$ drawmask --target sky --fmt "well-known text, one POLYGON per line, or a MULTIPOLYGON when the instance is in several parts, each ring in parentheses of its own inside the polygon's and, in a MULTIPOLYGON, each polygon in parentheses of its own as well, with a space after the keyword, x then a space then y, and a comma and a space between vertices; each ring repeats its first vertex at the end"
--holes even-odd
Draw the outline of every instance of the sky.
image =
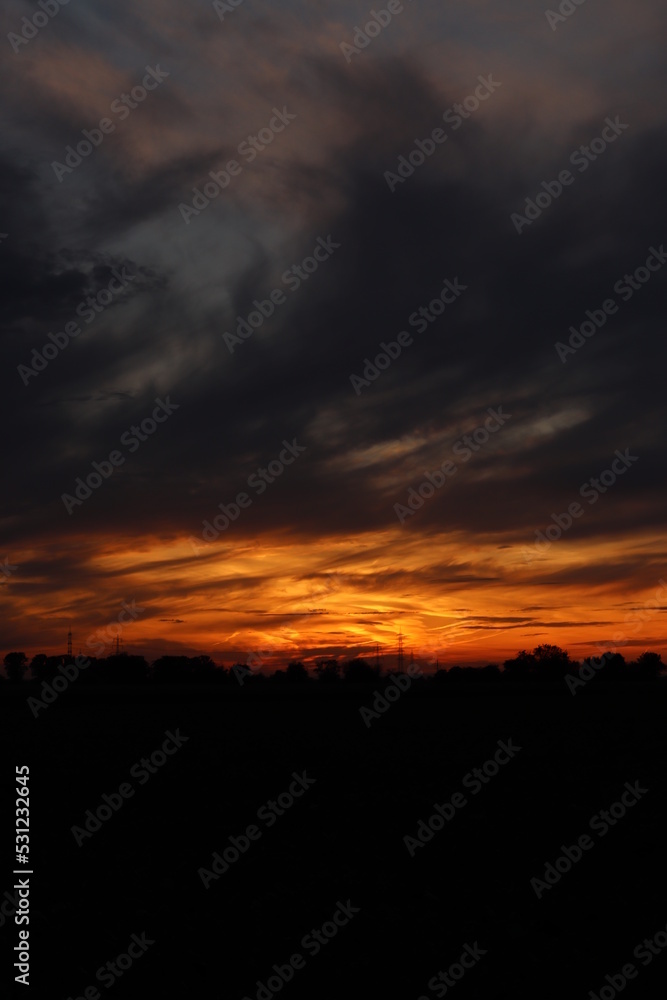
POLYGON ((0 515, 0 651, 64 653, 70 622, 75 651, 110 650, 115 634, 129 653, 208 655, 227 666, 258 652, 266 665, 380 653, 393 666, 399 630, 408 653, 447 665, 496 663, 543 642, 557 643, 578 660, 613 644, 630 660, 647 648, 667 654, 667 540, 664 525, 665 210, 665 7, 656 0, 587 0, 566 16, 529 0, 391 4, 391 8, 346 2, 298 3, 73 0, 61 8, 11 0, 3 8, 0 251, 4 487, 0 515))

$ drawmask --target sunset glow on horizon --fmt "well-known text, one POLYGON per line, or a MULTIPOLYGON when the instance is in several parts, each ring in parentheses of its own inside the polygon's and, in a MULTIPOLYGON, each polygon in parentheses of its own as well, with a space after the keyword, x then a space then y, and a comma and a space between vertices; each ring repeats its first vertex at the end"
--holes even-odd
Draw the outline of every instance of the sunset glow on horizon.
MULTIPOLYGON (((322 658, 376 657, 376 645, 387 669, 395 668, 399 630, 403 634, 406 654, 444 666, 498 663, 547 641, 567 649, 574 660, 600 654, 600 647, 615 646, 630 660, 647 648, 663 653, 667 647, 660 623, 667 587, 658 565, 651 580, 650 542, 633 537, 609 543, 560 544, 559 550, 539 555, 527 567, 519 544, 500 546, 496 540, 481 540, 475 545, 437 535, 409 538, 398 527, 360 537, 330 538, 315 545, 303 540, 247 538, 235 546, 200 541, 196 555, 191 539, 150 543, 120 555, 110 539, 82 561, 82 567, 107 584, 93 593, 71 581, 35 614, 28 599, 15 605, 17 636, 27 621, 30 640, 20 645, 29 655, 62 653, 71 623, 75 651, 109 656, 117 633, 124 651, 143 653, 150 660, 162 655, 207 655, 226 666, 245 661, 251 653, 260 654, 267 670, 297 659, 309 665, 322 658), (610 558, 642 561, 646 571, 631 590, 600 579, 588 585, 567 580, 610 558), (116 626, 123 604, 135 608, 135 616, 116 626)), ((39 588, 38 577, 25 582, 39 588)))

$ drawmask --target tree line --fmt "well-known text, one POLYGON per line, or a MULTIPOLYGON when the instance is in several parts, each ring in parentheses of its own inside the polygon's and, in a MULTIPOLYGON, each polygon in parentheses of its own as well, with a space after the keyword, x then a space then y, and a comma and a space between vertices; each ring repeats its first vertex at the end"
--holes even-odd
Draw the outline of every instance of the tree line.
MULTIPOLYGON (((90 665, 80 672, 80 682, 95 684, 205 683, 210 684, 266 684, 276 686, 282 684, 343 684, 376 683, 395 674, 397 670, 385 670, 373 660, 358 658, 342 661, 335 658, 318 660, 310 670, 300 661, 290 662, 287 667, 267 674, 239 662, 227 668, 216 665, 209 656, 162 656, 150 663, 141 655, 119 653, 102 659, 90 658, 90 665)), ((641 653, 636 660, 627 661, 621 653, 613 651, 578 662, 570 659, 568 652, 553 644, 541 644, 530 652, 522 650, 501 665, 489 664, 483 667, 463 667, 455 665, 425 673, 419 660, 415 664, 417 678, 421 684, 512 682, 534 682, 564 680, 568 675, 575 676, 583 666, 593 666, 600 677, 610 681, 648 681, 657 679, 665 668, 659 653, 648 651, 641 653)), ((37 653, 30 661, 24 652, 13 651, 6 654, 3 661, 8 681, 14 683, 22 681, 50 682, 61 673, 61 668, 75 661, 75 657, 66 655, 52 656, 37 653)))

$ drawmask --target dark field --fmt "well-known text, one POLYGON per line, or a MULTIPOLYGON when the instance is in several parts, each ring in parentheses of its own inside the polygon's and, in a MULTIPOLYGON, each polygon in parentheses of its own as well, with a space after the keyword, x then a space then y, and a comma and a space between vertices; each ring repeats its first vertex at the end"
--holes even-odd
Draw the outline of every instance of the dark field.
MULTIPOLYGON (((428 988, 429 980, 458 960, 466 944, 487 952, 446 994, 458 997, 588 997, 630 961, 639 973, 623 990, 627 999, 660 996, 667 973, 667 955, 656 955, 646 968, 632 950, 667 926, 664 830, 667 692, 662 684, 621 690, 595 689, 593 682, 584 693, 448 691, 441 696, 408 692, 367 729, 358 710, 372 703, 373 689, 307 694, 209 690, 95 690, 72 687, 35 719, 26 707, 27 683, 2 691, 2 735, 10 778, 15 764, 30 764, 32 879, 31 914, 32 996, 79 997, 89 985, 122 996, 256 998, 258 986, 299 951, 306 962, 278 992, 289 998, 443 996, 428 988), (529 882, 587 832, 595 845, 539 900, 529 882), (467 804, 411 858, 403 840, 457 791, 465 794, 467 804), (78 847, 71 830, 126 781, 136 793, 78 847), (253 823, 262 836, 206 889, 198 873, 253 823), (271 827, 256 816, 259 808, 289 788, 293 771, 317 780, 271 827), (590 832, 589 821, 636 782, 648 790, 604 836, 590 832), (154 942, 121 978, 102 986, 95 973, 143 933, 154 942), (474 795, 461 784, 465 775, 494 756, 500 739, 522 748, 474 795), (359 910, 315 956, 300 942, 348 900, 359 910), (143 784, 129 773, 135 764, 160 748, 169 729, 188 740, 143 784)), ((11 842, 4 853, 2 891, 11 889, 11 842)), ((0 935, 8 949, 16 943, 17 928, 5 918, 0 935)), ((10 796, 4 831, 13 840, 10 796)))

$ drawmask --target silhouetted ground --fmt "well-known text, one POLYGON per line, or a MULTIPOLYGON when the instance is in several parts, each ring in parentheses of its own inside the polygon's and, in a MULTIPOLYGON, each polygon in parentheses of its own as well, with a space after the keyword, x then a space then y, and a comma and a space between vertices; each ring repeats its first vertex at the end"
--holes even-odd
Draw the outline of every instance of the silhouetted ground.
MULTIPOLYGON (((665 684, 604 689, 593 682, 575 698, 565 690, 455 689, 423 697, 411 689, 367 728, 358 710, 373 703, 372 687, 327 692, 298 688, 270 691, 156 687, 135 690, 73 686, 35 720, 25 705, 29 684, 6 685, 0 701, 10 777, 15 763, 31 765, 33 996, 77 997, 95 983, 96 971, 144 931, 156 943, 112 986, 118 996, 150 997, 158 980, 162 997, 256 998, 258 985, 299 951, 306 963, 279 992, 289 998, 436 996, 427 983, 476 942, 488 953, 447 993, 458 998, 587 997, 630 961, 640 972, 625 988, 626 998, 657 997, 667 971, 667 954, 655 957, 647 969, 632 955, 634 947, 667 926, 665 859, 665 768, 667 741, 665 684), (592 816, 619 799, 626 783, 638 781, 649 791, 604 838, 591 834, 595 846, 538 901, 529 881, 589 829, 592 816), (254 822, 262 837, 206 890, 197 871, 254 822), (412 858, 403 840, 458 790, 469 803, 412 858), (125 781, 136 793, 79 848, 70 830, 125 781), (360 911, 317 956, 310 956, 300 940, 349 899, 360 911), (305 772, 317 782, 270 828, 257 817, 258 808, 290 787, 292 772, 305 772), (476 796, 462 786, 463 776, 492 757, 500 739, 522 748, 476 796), (189 739, 143 786, 129 773, 134 764, 160 748, 168 729, 189 739)), ((4 853, 2 892, 11 887, 12 845, 4 853)), ((6 920, 0 938, 13 947, 17 928, 6 920)))

